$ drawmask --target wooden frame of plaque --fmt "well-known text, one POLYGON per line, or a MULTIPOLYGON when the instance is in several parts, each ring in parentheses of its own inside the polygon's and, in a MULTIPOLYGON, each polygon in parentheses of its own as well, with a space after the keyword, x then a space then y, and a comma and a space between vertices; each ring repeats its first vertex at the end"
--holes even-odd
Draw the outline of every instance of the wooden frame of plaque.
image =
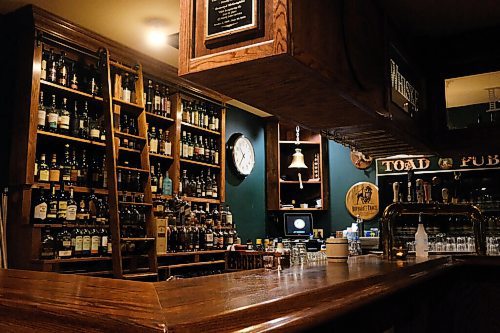
POLYGON ((264 13, 262 0, 204 0, 204 12, 201 16, 205 18, 205 30, 204 34, 205 44, 206 48, 214 48, 262 36, 264 31, 264 13), (212 13, 216 17, 211 17, 212 13), (218 3, 222 6, 217 7, 218 3))

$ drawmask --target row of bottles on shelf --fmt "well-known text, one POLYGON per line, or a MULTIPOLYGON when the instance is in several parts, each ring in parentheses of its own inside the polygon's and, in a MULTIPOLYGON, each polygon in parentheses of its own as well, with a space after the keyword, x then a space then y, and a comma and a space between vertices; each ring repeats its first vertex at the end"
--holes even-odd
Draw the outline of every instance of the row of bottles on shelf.
POLYGON ((199 175, 190 174, 188 178, 187 170, 183 170, 180 181, 179 186, 179 194, 182 196, 204 198, 210 198, 214 199, 218 198, 219 194, 219 189, 215 173, 212 174, 209 168, 205 174, 203 170, 200 171, 199 175))
MULTIPOLYGON (((117 186, 119 191, 143 192, 145 183, 147 179, 145 172, 139 171, 117 168, 117 186)), ((129 168, 129 162, 124 160, 124 166, 129 168)))
POLYGON ((137 103, 136 88, 136 82, 138 79, 138 75, 131 75, 127 72, 123 72, 115 77, 116 78, 114 82, 115 86, 117 84, 116 79, 120 79, 120 86, 119 95, 114 97, 129 103, 137 103))
POLYGON ((197 101, 189 101, 183 100, 181 104, 182 104, 182 122, 197 126, 214 131, 220 131, 220 118, 219 111, 215 110, 215 107, 209 104, 197 101))
POLYGON ((165 85, 161 85, 158 83, 153 84, 153 80, 148 80, 147 86, 144 92, 144 98, 146 111, 163 117, 171 118, 171 103, 169 87, 165 85))
POLYGON ((216 141, 212 138, 203 137, 202 135, 194 135, 191 133, 183 131, 181 141, 181 158, 189 159, 206 163, 217 165, 219 164, 219 149, 216 141))
POLYGON ((44 92, 40 90, 40 98, 39 102, 37 128, 41 130, 52 132, 95 141, 105 141, 106 134, 102 119, 98 118, 96 114, 92 115, 89 113, 87 100, 82 103, 77 100, 73 100, 74 106, 70 112, 68 109, 68 98, 60 98, 60 102, 58 106, 56 95, 51 95, 51 101, 50 105, 45 105, 44 98, 44 92))
POLYGON ((93 156, 89 165, 87 161, 87 151, 83 148, 80 158, 77 159, 76 149, 72 149, 70 155, 70 144, 64 145, 64 157, 60 163, 58 163, 57 153, 52 153, 50 163, 47 163, 47 157, 51 154, 41 153, 40 158, 35 161, 35 166, 34 171, 35 181, 47 183, 47 182, 56 183, 62 182, 66 185, 97 188, 107 188, 106 154, 99 156, 95 154, 88 154, 93 156))
POLYGON ((66 57, 66 52, 62 51, 59 56, 55 54, 52 48, 48 50, 44 47, 42 55, 40 78, 43 80, 73 89, 83 91, 93 95, 98 95, 100 91, 100 75, 96 67, 92 64, 88 66, 82 63, 78 63, 66 57))
POLYGON ((119 214, 120 222, 120 232, 121 238, 142 238, 146 237, 146 214, 149 207, 139 205, 120 204, 119 214))
POLYGON ((151 184, 151 191, 153 194, 172 195, 173 191, 173 187, 171 178, 169 177, 168 170, 166 172, 162 172, 160 163, 158 163, 157 168, 155 173, 155 167, 151 164, 150 180, 151 184))
POLYGON ((49 193, 46 197, 44 188, 40 188, 38 195, 33 201, 33 224, 52 224, 75 225, 86 225, 88 224, 109 225, 109 209, 106 198, 97 198, 92 190, 88 198, 81 197, 78 204, 71 186, 69 193, 65 190, 64 182, 60 182, 60 190, 56 190, 55 183, 51 183, 49 193))
POLYGON ((49 259, 65 259, 87 257, 110 256, 112 253, 112 248, 111 235, 109 229, 93 225, 88 225, 75 227, 70 231, 65 227, 56 229, 48 226, 44 228, 41 238, 40 259, 46 260, 49 259))
POLYGON ((167 156, 172 156, 172 144, 169 137, 169 131, 167 130, 163 131, 160 127, 157 132, 156 128, 153 126, 148 129, 148 144, 150 153, 159 154, 167 156))

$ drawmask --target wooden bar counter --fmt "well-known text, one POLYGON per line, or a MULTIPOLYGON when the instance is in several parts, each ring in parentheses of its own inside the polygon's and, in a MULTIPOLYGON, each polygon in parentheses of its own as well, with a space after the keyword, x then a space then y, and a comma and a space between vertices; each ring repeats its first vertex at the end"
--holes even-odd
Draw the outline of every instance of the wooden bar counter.
POLYGON ((475 265, 483 267, 499 266, 494 258, 468 257, 462 260, 449 256, 433 257, 427 260, 386 261, 376 256, 370 255, 350 259, 348 264, 311 264, 306 267, 294 267, 280 271, 254 270, 204 277, 155 283, 127 281, 73 275, 15 270, 0 270, 0 332, 34 331, 39 332, 130 332, 134 331, 149 332, 285 332, 335 328, 340 329, 358 315, 365 319, 351 324, 383 329, 394 324, 390 320, 392 315, 382 315, 392 308, 405 307, 398 297, 410 297, 409 291, 413 291, 424 298, 433 296, 420 291, 419 285, 429 291, 439 285, 443 277, 455 276, 466 263, 483 261, 494 265, 475 265))

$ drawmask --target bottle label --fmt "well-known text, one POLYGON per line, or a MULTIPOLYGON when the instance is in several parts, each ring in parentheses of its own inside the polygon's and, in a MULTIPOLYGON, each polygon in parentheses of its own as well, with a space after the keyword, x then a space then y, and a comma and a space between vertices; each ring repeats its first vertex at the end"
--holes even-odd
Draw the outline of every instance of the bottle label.
POLYGON ((106 248, 108 247, 108 236, 102 236, 101 241, 101 247, 106 248))
POLYGON ((153 153, 157 153, 158 151, 158 141, 156 139, 152 139, 151 141, 150 139, 150 152, 153 153))
POLYGON ((99 247, 100 241, 99 236, 92 236, 91 241, 91 254, 98 254, 99 247))
POLYGON ((112 242, 108 241, 107 246, 107 250, 108 254, 112 254, 112 242))
POLYGON ((49 178, 50 182, 59 182, 60 178, 60 170, 58 169, 51 169, 49 172, 49 178))
POLYGON ((233 223, 232 218, 232 214, 227 214, 226 217, 226 222, 227 224, 231 224, 233 223))
POLYGON ((182 147, 182 157, 186 158, 189 157, 189 148, 187 144, 183 144, 182 147))
POLYGON ((72 169, 70 173, 70 179, 72 183, 76 183, 78 180, 79 170, 75 169, 72 169))
POLYGON ((90 251, 91 245, 91 237, 87 235, 85 236, 83 236, 82 249, 84 251, 90 251))
POLYGON ((161 103, 161 97, 157 95, 155 95, 154 100, 154 108, 155 110, 159 110, 161 106, 160 107, 161 103))
POLYGON ((62 250, 58 251, 58 256, 61 257, 70 257, 72 253, 72 251, 70 250, 62 250))
POLYGON ((192 145, 188 145, 188 156, 189 158, 193 157, 194 153, 194 147, 192 145))
POLYGON ((69 130, 70 117, 66 115, 63 115, 59 117, 59 127, 62 129, 67 129, 69 130))
POLYGON ((69 221, 75 221, 76 219, 77 213, 76 215, 77 210, 77 206, 75 205, 69 205, 68 207, 67 205, 66 216, 66 220, 69 221))
POLYGON ((81 236, 76 236, 75 239, 75 252, 81 252, 83 248, 83 237, 81 236))
POLYGON ((63 171, 63 175, 62 180, 66 182, 70 182, 71 178, 71 170, 67 168, 66 167, 63 171))
POLYGON ((42 109, 39 109, 38 112, 38 125, 44 127, 45 127, 46 121, 46 111, 42 109))
POLYGON ((214 164, 218 165, 219 163, 219 154, 217 150, 214 154, 214 164))
POLYGON ((34 209, 34 218, 36 219, 45 220, 47 216, 47 203, 41 203, 37 205, 36 205, 34 209))
POLYGON ((151 185, 151 189, 152 193, 156 193, 158 189, 156 185, 151 185))
POLYGON ((49 170, 45 170, 47 169, 43 170, 40 170, 39 173, 39 181, 43 181, 48 182, 50 178, 49 177, 49 170))
POLYGON ((95 128, 92 128, 90 131, 90 137, 94 139, 99 139, 100 137, 100 130, 95 128))
POLYGON ((48 115, 48 120, 49 128, 52 129, 57 129, 58 122, 58 118, 59 118, 57 113, 50 112, 48 115))
POLYGON ((205 237, 206 241, 206 243, 213 243, 214 239, 213 233, 207 233, 205 237))
POLYGON ((229 236, 228 239, 228 244, 233 244, 234 242, 234 240, 232 236, 229 236))
POLYGON ((129 89, 125 88, 124 88, 122 92, 122 97, 125 102, 130 102, 131 100, 131 91, 129 89))
POLYGON ((41 63, 41 78, 42 80, 46 80, 47 74, 47 62, 46 60, 42 60, 41 63))
POLYGON ((172 152, 171 153, 171 148, 172 146, 170 142, 165 142, 165 146, 164 151, 165 149, 165 155, 166 155, 170 156, 172 152))
POLYGON ((71 239, 69 240, 63 240, 62 242, 62 246, 68 248, 69 246, 70 248, 72 244, 71 239))

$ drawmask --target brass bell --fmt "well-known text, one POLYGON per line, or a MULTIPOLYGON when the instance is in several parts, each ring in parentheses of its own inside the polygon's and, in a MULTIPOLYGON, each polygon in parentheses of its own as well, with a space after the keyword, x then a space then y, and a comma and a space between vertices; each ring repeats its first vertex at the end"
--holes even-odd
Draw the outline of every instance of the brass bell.
MULTIPOLYGON (((292 157, 292 161, 290 165, 287 167, 290 169, 306 169, 309 168, 305 165, 304 160, 304 156, 301 152, 301 148, 296 148, 294 153, 292 157)), ((302 177, 300 172, 299 170, 298 175, 300 189, 303 189, 302 177)))

